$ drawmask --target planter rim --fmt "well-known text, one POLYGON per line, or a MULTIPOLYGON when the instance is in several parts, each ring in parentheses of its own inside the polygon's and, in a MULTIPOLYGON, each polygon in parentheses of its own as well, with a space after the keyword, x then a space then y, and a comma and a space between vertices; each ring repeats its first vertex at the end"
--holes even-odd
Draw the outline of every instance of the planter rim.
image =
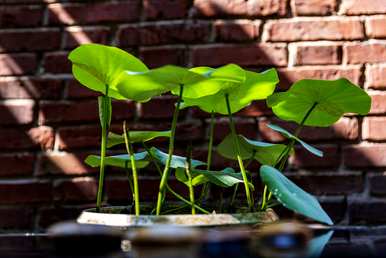
MULTIPOLYGON (((95 208, 91 208, 83 211, 77 220, 78 223, 85 224, 96 224, 123 228, 159 225, 188 226, 208 227, 213 226, 257 225, 260 225, 277 221, 279 216, 271 209, 266 209, 268 211, 243 213, 233 213, 235 214, 225 213, 199 214, 195 215, 187 214, 155 215, 141 215, 137 216, 130 214, 106 213, 99 213, 95 212, 95 208)), ((102 209, 123 209, 128 207, 122 206, 107 206, 102 209)))

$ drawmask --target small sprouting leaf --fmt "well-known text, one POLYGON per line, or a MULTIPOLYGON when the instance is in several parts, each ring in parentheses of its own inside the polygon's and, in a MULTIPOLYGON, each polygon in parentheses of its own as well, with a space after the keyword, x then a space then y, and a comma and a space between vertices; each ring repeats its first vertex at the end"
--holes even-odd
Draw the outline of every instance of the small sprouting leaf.
MULTIPOLYGON (((110 166, 124 168, 131 168, 131 160, 129 155, 127 154, 121 154, 119 155, 109 156, 105 157, 105 164, 106 166, 110 166)), ((135 153, 134 155, 135 163, 137 168, 142 168, 146 167, 149 163, 147 159, 148 152, 141 152, 139 153, 135 153)), ((94 155, 90 155, 85 159, 85 163, 92 167, 99 167, 100 165, 100 156, 94 155)))
POLYGON ((272 108, 274 114, 283 120, 289 121, 293 121, 300 124, 307 113, 316 103, 316 105, 304 123, 307 126, 313 126, 326 127, 335 123, 340 117, 346 113, 356 113, 360 115, 365 115, 369 112, 371 104, 371 99, 367 93, 358 86, 354 85, 348 79, 328 80, 316 80, 306 79, 296 82, 288 91, 273 94, 267 100, 268 106, 272 108))
MULTIPOLYGON (((159 162, 164 165, 165 165, 168 157, 168 154, 154 147, 153 146, 150 150, 150 151, 153 157, 154 158, 159 162)), ((173 168, 184 168, 185 170, 185 164, 187 160, 187 158, 182 156, 172 155, 172 158, 170 167, 173 168)), ((191 162, 191 167, 194 168, 198 166, 205 165, 206 163, 201 161, 192 159, 191 162)))
MULTIPOLYGON (((237 140, 239 141, 240 151, 240 157, 245 160, 246 159, 256 159, 259 163, 269 165, 275 165, 277 160, 286 147, 286 145, 280 144, 275 144, 257 141, 251 140, 241 135, 237 135, 237 140)), ((232 134, 230 134, 224 138, 224 139, 217 147, 217 152, 225 158, 237 160, 237 149, 234 145, 234 140, 232 134)))
MULTIPOLYGON (((166 137, 170 138, 171 134, 171 133, 170 129, 169 131, 130 131, 129 134, 130 142, 133 143, 150 141, 151 140, 160 137, 166 137)), ((121 135, 110 132, 108 136, 107 146, 108 148, 121 144, 125 143, 123 134, 121 135)))
POLYGON ((116 80, 123 71, 127 70, 141 72, 149 69, 138 59, 132 55, 118 48, 96 44, 84 44, 71 51, 68 58, 72 63, 72 71, 75 78, 83 85, 92 90, 97 91, 105 95, 108 90, 107 95, 116 99, 125 99, 122 95, 118 93, 116 86, 116 80))
POLYGON ((300 139, 283 128, 277 125, 271 124, 266 125, 271 129, 280 133, 284 136, 289 139, 292 139, 296 141, 302 145, 305 149, 317 156, 322 157, 323 157, 323 152, 314 147, 309 144, 305 142, 300 139))
POLYGON ((197 106, 201 109, 207 112, 214 112, 222 114, 228 114, 225 98, 225 95, 228 94, 232 113, 236 113, 243 108, 249 105, 252 101, 264 99, 273 93, 276 85, 279 81, 277 73, 275 69, 270 69, 261 73, 257 73, 245 70, 246 78, 244 82, 238 84, 234 83, 227 84, 232 87, 224 87, 215 94, 206 96, 199 98, 184 98, 183 107, 197 106))
POLYGON ((320 222, 332 225, 333 223, 329 216, 327 214, 322 208, 316 198, 303 190, 287 178, 279 171, 273 167, 265 165, 260 167, 260 175, 264 184, 266 184, 269 190, 276 198, 282 205, 289 209, 320 222))
POLYGON ((106 129, 110 126, 112 113, 112 107, 111 98, 107 96, 99 96, 98 99, 98 103, 99 115, 101 126, 102 128, 106 129))

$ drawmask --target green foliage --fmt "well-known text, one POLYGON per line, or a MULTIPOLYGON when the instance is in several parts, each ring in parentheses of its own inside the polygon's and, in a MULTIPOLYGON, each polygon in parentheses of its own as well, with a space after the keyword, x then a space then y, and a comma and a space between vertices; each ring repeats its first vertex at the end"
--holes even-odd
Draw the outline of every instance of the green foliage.
MULTIPOLYGON (((243 160, 252 159, 256 159, 261 164, 274 165, 277 160, 286 147, 286 145, 280 144, 274 144, 263 142, 251 140, 241 135, 238 135, 237 138, 240 147, 240 151, 239 155, 243 160)), ((237 153, 233 138, 231 133, 224 138, 224 139, 217 147, 217 152, 224 157, 230 159, 237 160, 237 153)))
POLYGON ((260 174, 262 181, 266 184, 268 188, 280 203, 287 208, 308 217, 320 222, 332 225, 333 223, 328 215, 324 211, 315 197, 306 192, 300 188, 287 178, 279 171, 273 167, 264 165, 260 169, 260 174))
POLYGON ((222 87, 216 94, 206 96, 199 98, 184 98, 183 107, 197 106, 201 109, 207 112, 214 112, 222 114, 228 114, 225 98, 225 94, 229 95, 230 106, 233 114, 247 106, 254 100, 260 100, 266 98, 273 93, 276 85, 279 81, 277 73, 275 69, 270 69, 261 73, 257 73, 249 71, 245 71, 245 81, 239 83, 223 81, 219 80, 222 87))
POLYGON ((370 111, 371 99, 366 92, 346 79, 330 80, 313 80, 307 79, 296 82, 288 91, 274 94, 267 98, 267 106, 271 107, 275 115, 284 120, 289 121, 293 121, 300 124, 307 113, 316 102, 315 107, 303 125, 312 126, 327 127, 336 122, 340 117, 346 113, 356 113, 361 115, 365 115, 370 111))
MULTIPOLYGON (((119 155, 109 156, 105 157, 105 165, 114 167, 125 168, 131 168, 130 157, 128 154, 121 154, 119 155)), ((142 168, 146 167, 149 163, 147 159, 147 152, 142 152, 138 153, 134 154, 135 163, 137 168, 142 168)), ((89 155, 85 160, 86 164, 92 167, 99 167, 100 165, 100 156, 94 155, 89 155)))
POLYGON ((323 157, 323 152, 308 144, 300 139, 283 128, 277 125, 271 124, 267 125, 269 128, 280 133, 285 137, 289 139, 292 139, 299 143, 307 150, 313 154, 320 157, 323 157))
MULTIPOLYGON (((155 138, 164 137, 170 138, 171 136, 171 132, 170 130, 168 131, 130 131, 129 134, 130 142, 133 143, 137 143, 146 142, 155 139, 155 138)), ((125 142, 123 133, 122 135, 121 135, 110 132, 108 136, 108 140, 107 147, 110 148, 117 145, 126 143, 125 142)))
MULTIPOLYGON (((153 146, 150 150, 150 151, 154 159, 155 159, 160 163, 164 165, 165 165, 168 157, 168 154, 154 147, 153 146)), ((173 168, 184 168, 185 170, 185 166, 187 159, 188 158, 182 156, 172 155, 172 157, 170 167, 173 168)), ((192 159, 191 162, 191 167, 194 168, 203 165, 207 164, 206 163, 201 161, 192 159)))
POLYGON ((98 99, 99 117, 101 125, 101 129, 102 128, 106 130, 109 128, 111 121, 112 111, 112 107, 111 98, 106 96, 99 96, 98 99))
POLYGON ((96 44, 86 44, 78 47, 70 53, 68 58, 72 63, 72 71, 75 78, 83 85, 90 89, 111 97, 117 99, 126 99, 122 95, 118 93, 116 86, 120 76, 125 70, 142 72, 149 69, 138 59, 132 55, 118 48, 96 44))

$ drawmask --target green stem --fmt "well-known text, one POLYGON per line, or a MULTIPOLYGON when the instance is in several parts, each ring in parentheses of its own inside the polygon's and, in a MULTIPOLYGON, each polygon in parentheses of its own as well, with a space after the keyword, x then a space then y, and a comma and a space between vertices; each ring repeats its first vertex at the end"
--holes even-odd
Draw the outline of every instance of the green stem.
MULTIPOLYGON (((196 204, 192 204, 192 203, 176 192, 166 183, 166 189, 178 199, 183 202, 187 205, 191 206, 194 205, 195 208, 200 211, 206 214, 209 214, 210 212, 202 208, 196 204)), ((162 172, 160 167, 154 158, 150 150, 144 142, 143 145, 149 156, 151 160, 151 161, 155 166, 159 174, 162 175, 162 172)))
POLYGON ((101 207, 103 192, 104 177, 105 165, 106 148, 107 142, 107 129, 104 127, 102 127, 101 147, 101 151, 100 149, 101 155, 100 163, 99 180, 98 186, 97 199, 96 208, 97 212, 99 212, 101 207))
MULTIPOLYGON (((209 134, 208 152, 207 159, 207 168, 206 166, 207 171, 210 171, 212 159, 213 144, 214 136, 215 114, 213 110, 211 113, 210 127, 209 134)), ((205 199, 208 194, 209 188, 209 183, 205 183, 202 189, 201 195, 199 199, 201 204, 205 199)))
POLYGON ((230 122, 230 127, 232 135, 232 137, 234 140, 234 144, 236 148, 237 156, 237 158, 242 175, 245 189, 246 196, 248 204, 249 209, 252 210, 253 208, 253 196, 251 196, 249 186, 249 182, 247 176, 242 159, 240 155, 240 148, 239 143, 237 137, 235 125, 233 119, 231 110, 230 106, 229 97, 226 93, 225 97, 228 114, 230 122))
POLYGON ((133 204, 135 199, 134 196, 134 186, 133 181, 130 170, 129 170, 128 166, 128 162, 126 160, 125 165, 125 169, 127 172, 128 179, 130 192, 131 192, 133 196, 132 195, 133 204))
POLYGON ((188 183, 189 191, 189 195, 191 204, 192 202, 191 210, 191 214, 194 215, 196 214, 194 203, 195 204, 194 188, 192 183, 191 166, 190 158, 189 157, 189 161, 186 162, 186 176, 187 174, 189 185, 188 183))
POLYGON ((131 162, 131 166, 133 178, 134 195, 135 215, 138 216, 140 215, 140 210, 139 193, 138 180, 138 176, 136 166, 135 158, 132 146, 130 139, 130 136, 128 128, 126 126, 126 121, 123 122, 123 127, 125 143, 127 152, 130 157, 131 162))
POLYGON ((161 178, 157 200, 156 215, 160 215, 161 211, 162 203, 164 198, 165 192, 165 187, 167 183, 169 177, 170 171, 170 166, 174 149, 174 140, 179 111, 183 93, 183 87, 181 84, 180 87, 178 102, 174 111, 171 128, 171 135, 169 143, 168 156, 161 178))

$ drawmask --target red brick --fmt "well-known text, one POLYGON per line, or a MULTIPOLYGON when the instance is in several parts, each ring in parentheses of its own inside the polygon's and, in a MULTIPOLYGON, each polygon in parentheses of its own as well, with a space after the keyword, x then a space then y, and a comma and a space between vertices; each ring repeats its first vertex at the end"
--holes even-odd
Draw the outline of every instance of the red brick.
POLYGON ((177 1, 171 0, 144 0, 143 5, 145 17, 146 20, 155 20, 170 19, 183 18, 187 16, 190 3, 190 1, 186 0, 181 0, 177 1))
POLYGON ((363 121, 363 139, 368 140, 373 140, 377 141, 384 140, 386 139, 386 129, 385 125, 386 121, 386 117, 365 117, 363 121))
POLYGON ((51 78, 31 77, 4 77, 0 79, 0 99, 50 99, 57 99, 61 97, 62 89, 62 81, 58 79, 51 78))
POLYGON ((386 113, 386 93, 384 92, 379 92, 375 93, 371 93, 368 95, 370 95, 372 100, 370 114, 382 114, 386 113))
MULTIPOLYGON (((6 207, 4 208, 0 208, 0 227, 5 230, 11 229, 14 230, 20 230, 22 229, 32 231, 34 226, 34 212, 32 208, 30 207, 6 207)), ((20 245, 20 240, 18 241, 20 245)), ((12 248, 11 246, 10 251, 12 248)))
POLYGON ((54 145, 54 132, 52 128, 47 126, 41 126, 33 128, 32 128, 28 131, 28 135, 34 144, 40 145, 41 149, 46 150, 53 149, 54 145))
POLYGON ((98 147, 100 140, 100 125, 95 126, 88 126, 66 127, 60 128, 58 131, 58 138, 59 144, 58 142, 59 149, 72 149, 77 148, 94 147, 98 147))
MULTIPOLYGON (((257 133, 256 122, 252 119, 248 119, 236 118, 235 120, 237 133, 245 136, 253 140, 256 139, 257 133)), ((229 120, 227 119, 218 119, 215 124, 215 128, 214 139, 217 143, 221 141, 230 133, 230 129, 229 120)))
POLYGON ((386 157, 384 154, 386 151, 386 144, 361 144, 359 145, 353 145, 344 147, 343 150, 344 163, 346 167, 353 168, 378 167, 386 167, 386 157))
POLYGON ((143 61, 150 67, 157 67, 169 64, 184 66, 187 62, 186 57, 186 53, 185 48, 177 47, 171 47, 146 47, 140 48, 140 56, 143 61))
POLYGON ((296 44, 290 47, 290 51, 294 51, 290 55, 294 59, 293 61, 294 65, 312 65, 333 64, 341 64, 341 59, 340 55, 341 49, 339 45, 335 44, 318 43, 316 44, 304 43, 306 44, 296 44))
POLYGON ((384 187, 386 182, 386 177, 385 173, 382 173, 382 175, 373 175, 369 177, 370 189, 370 193, 373 195, 379 196, 383 196, 386 195, 386 188, 384 187))
POLYGON ((26 29, 4 30, 0 31, 0 52, 15 51, 30 51, 51 50, 56 49, 60 47, 61 34, 59 29, 38 28, 40 29, 26 29))
POLYGON ((0 177, 5 177, 28 176, 32 176, 34 168, 35 159, 35 155, 34 155, 30 153, 17 153, 13 154, 4 154, 0 155, 0 164, 2 164, 1 168, 0 169, 0 177))
POLYGON ((321 79, 330 80, 337 79, 343 77, 348 79, 354 83, 359 84, 362 73, 360 66, 312 66, 301 67, 283 68, 279 69, 279 76, 281 80, 279 84, 281 89, 285 89, 289 87, 293 83, 299 80, 304 79, 321 79))
POLYGON ((350 225, 358 224, 367 225, 378 225, 386 223, 386 217, 380 215, 386 213, 386 201, 378 199, 356 200, 355 198, 351 198, 352 200, 349 199, 349 221, 350 225))
POLYGON ((364 182, 361 173, 351 172, 336 173, 334 172, 320 173, 316 173, 312 172, 307 174, 301 174, 297 173, 290 177, 296 184, 300 186, 306 191, 316 195, 334 195, 345 194, 358 193, 363 191, 363 186, 364 182))
POLYGON ((366 20, 366 34, 371 38, 386 38, 386 17, 384 14, 383 16, 379 16, 371 17, 366 20))
POLYGON ((90 202, 90 204, 86 205, 68 206, 62 207, 64 206, 45 207, 41 209, 38 210, 37 224, 40 230, 44 230, 55 223, 72 220, 73 222, 79 216, 82 211, 88 208, 96 207, 94 202, 90 202))
POLYGON ((54 191, 54 197, 55 201, 64 202, 77 202, 92 201, 96 200, 97 188, 97 182, 94 178, 86 177, 78 177, 80 178, 67 179, 63 180, 59 180, 55 182, 54 191))
POLYGON ((343 46, 343 58, 344 62, 350 64, 371 63, 375 63, 386 62, 386 43, 380 42, 373 43, 356 43, 348 44, 343 46))
POLYGON ((250 41, 256 38, 259 34, 259 28, 261 24, 261 21, 237 20, 239 21, 219 21, 215 22, 216 41, 221 41, 228 42, 237 41, 235 42, 242 41, 250 41))
POLYGON ((88 153, 78 153, 76 154, 72 153, 63 152, 59 153, 47 153, 39 157, 37 175, 41 176, 42 175, 82 175, 91 173, 97 170, 90 167, 84 163, 85 158, 90 154, 88 153))
POLYGON ((108 42, 108 38, 111 30, 107 27, 69 27, 65 29, 63 37, 64 37, 63 46, 64 48, 69 49, 74 48, 82 44, 92 43, 107 44, 108 42))
POLYGON ((255 117, 263 116, 267 116, 272 115, 272 110, 268 107, 267 106, 265 101, 263 100, 259 100, 261 101, 255 101, 253 102, 248 106, 238 112, 237 113, 238 116, 255 117))
POLYGON ((75 98, 73 99, 84 98, 97 97, 99 94, 97 92, 93 91, 82 85, 77 81, 75 79, 71 79, 66 82, 66 87, 65 96, 70 99, 75 98))
POLYGON ((10 150, 31 149, 35 149, 39 146, 35 143, 34 143, 29 135, 28 129, 23 129, 19 127, 19 128, 0 129, 0 143, 2 150, 10 150))
POLYGON ((347 40, 360 39, 364 38, 364 29, 362 23, 359 19, 351 18, 302 18, 296 20, 288 19, 268 21, 264 28, 265 30, 265 39, 271 41, 289 41, 312 40, 347 40))
POLYGON ((370 1, 366 0, 342 0, 341 4, 340 13, 345 14, 351 15, 368 14, 375 14, 379 13, 381 14, 386 13, 386 1, 384 0, 372 0, 370 1))
POLYGON ((83 4, 53 4, 48 6, 49 14, 49 24, 64 24, 68 25, 79 24, 87 24, 107 22, 131 22, 139 19, 140 13, 140 2, 137 0, 129 0, 124 2, 116 3, 107 2, 103 3, 83 4))
POLYGON ((386 77, 383 75, 386 74, 386 64, 381 64, 377 65, 366 65, 366 85, 368 88, 379 89, 386 89, 386 77))
MULTIPOLYGON (((342 118, 336 123, 330 127, 325 128, 317 127, 304 127, 300 134, 300 138, 306 141, 319 141, 326 140, 324 141, 341 140, 357 140, 359 136, 359 129, 358 120, 355 118, 342 118)), ((276 124, 286 129, 291 132, 293 132, 297 129, 297 124, 285 122, 277 119, 266 120, 268 119, 263 119, 259 121, 259 128, 260 136, 265 140, 272 142, 280 142, 286 139, 280 134, 267 127, 268 123, 276 124)))
POLYGON ((44 72, 47 73, 60 74, 67 73, 71 73, 71 63, 68 59, 68 53, 66 52, 53 52, 49 53, 44 54, 43 63, 44 72))
POLYGON ((195 0, 193 4, 194 8, 194 15, 201 17, 218 17, 241 16, 249 16, 253 17, 258 16, 281 15, 285 15, 287 2, 286 0, 250 0, 246 1, 242 0, 235 0, 231 1, 225 0, 195 0))
POLYGON ((192 61, 193 65, 203 65, 214 66, 223 65, 229 63, 236 63, 240 65, 272 65, 283 66, 287 65, 287 53, 285 45, 281 44, 268 44, 263 43, 259 44, 237 45, 223 44, 219 44, 207 46, 198 46, 192 48, 192 61))
POLYGON ((28 124, 32 122, 33 122, 34 108, 34 102, 25 100, 27 101, 19 101, 15 102, 11 101, 0 103, 0 118, 1 116, 0 124, 6 125, 9 124, 28 124))
POLYGON ((144 103, 140 104, 139 115, 140 118, 148 119, 171 118, 173 115, 174 109, 175 107, 176 97, 172 96, 162 96, 160 97, 156 97, 151 100, 151 101, 144 103))
POLYGON ((291 3, 291 7, 294 14, 294 15, 298 16, 317 15, 329 15, 335 13, 335 11, 337 4, 337 0, 293 0, 291 3))
POLYGON ((37 69, 37 65, 38 65, 36 57, 36 55, 31 53, 21 53, 19 54, 0 54, 0 76, 9 75, 17 75, 30 74, 34 73, 37 69))
POLYGON ((139 25, 133 25, 129 24, 131 25, 123 25, 119 26, 117 33, 117 37, 119 46, 122 47, 135 46, 140 45, 140 30, 139 25))
POLYGON ((21 5, 17 6, 2 6, 0 9, 0 28, 15 27, 29 27, 38 26, 42 23, 43 11, 44 11, 43 6, 36 6, 21 5), (28 19, 25 18, 28 17, 28 19))
POLYGON ((51 183, 47 181, 27 180, 4 180, 0 182, 0 204, 14 204, 31 203, 35 203, 50 202, 52 199, 52 188, 51 183))
POLYGON ((305 149, 299 145, 299 146, 295 148, 295 154, 291 156, 290 160, 290 164, 296 169, 303 168, 324 169, 329 168, 338 168, 340 164, 340 156, 339 151, 337 146, 333 145, 326 145, 328 146, 322 145, 323 146, 313 145, 324 153, 323 157, 316 156, 305 149))
POLYGON ((201 122, 199 121, 186 121, 178 123, 176 130, 176 141, 179 141, 184 142, 182 145, 186 146, 186 141, 198 141, 203 139, 204 137, 204 128, 201 122))

